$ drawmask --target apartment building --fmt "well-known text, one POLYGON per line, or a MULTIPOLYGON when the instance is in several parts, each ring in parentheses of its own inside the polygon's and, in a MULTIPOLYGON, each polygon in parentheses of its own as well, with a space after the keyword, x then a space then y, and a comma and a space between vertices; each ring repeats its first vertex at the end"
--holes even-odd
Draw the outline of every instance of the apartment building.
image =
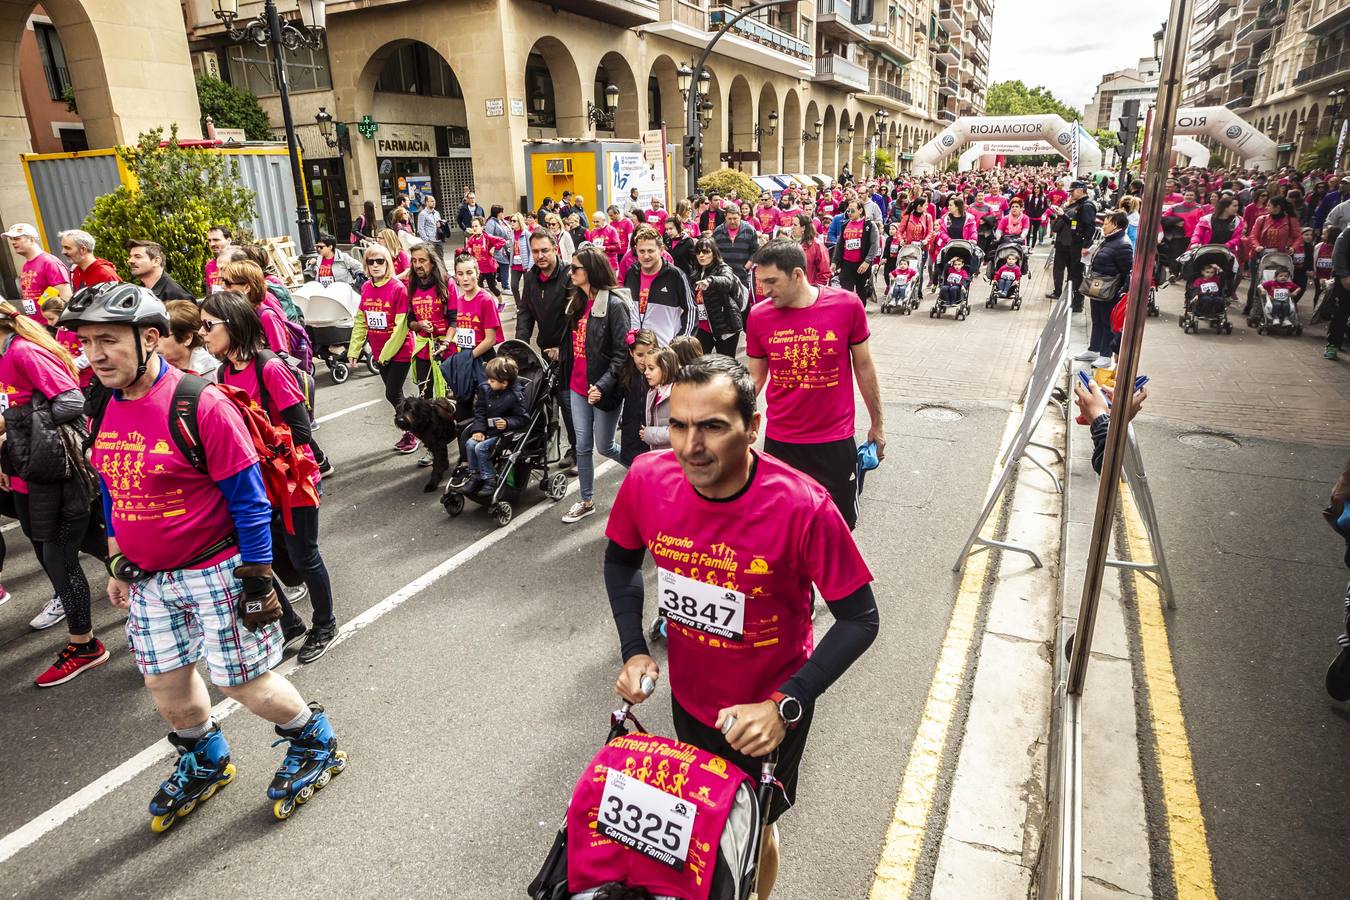
POLYGON ((1125 102, 1131 99, 1141 100, 1141 110, 1146 109, 1156 99, 1159 77, 1160 64, 1157 55, 1162 35, 1161 31, 1155 35, 1155 56, 1140 58, 1136 66, 1109 73, 1103 76, 1096 89, 1092 100, 1084 108, 1082 124, 1090 131, 1101 129, 1118 130, 1125 102))
MULTIPOLYGON (((1292 164, 1316 140, 1338 132, 1349 110, 1344 102, 1350 82, 1350 0, 1210 0, 1197 9, 1193 22, 1187 92, 1182 101, 1185 106, 1226 105, 1277 142, 1279 165, 1292 164)), ((1226 165, 1239 163, 1231 152, 1217 147, 1216 162, 1226 165)))
MULTIPOLYGON (((752 0, 328 0, 326 45, 320 50, 302 49, 285 54, 294 114, 305 150, 306 176, 320 224, 342 235, 365 199, 391 204, 398 178, 427 177, 444 204, 472 183, 482 198, 514 205, 525 193, 524 142, 531 139, 636 138, 643 130, 665 126, 668 141, 680 147, 687 128, 678 70, 695 60, 716 30, 752 0), (325 140, 315 122, 321 108, 336 121, 338 137, 325 140), (618 89, 612 118, 605 114, 611 86, 618 89)), ((884 148, 901 162, 961 112, 980 112, 984 105, 993 0, 801 0, 743 18, 722 39, 707 62, 711 123, 704 131, 703 170, 722 167, 721 154, 754 150, 761 159, 736 163, 749 172, 838 172, 846 162, 859 174, 872 148, 884 148)), ((257 93, 278 128, 281 120, 267 49, 228 41, 207 0, 182 0, 194 66, 257 93)), ((240 17, 255 15, 262 3, 240 2, 240 17)), ((688 190, 682 170, 674 174, 677 194, 688 190)))

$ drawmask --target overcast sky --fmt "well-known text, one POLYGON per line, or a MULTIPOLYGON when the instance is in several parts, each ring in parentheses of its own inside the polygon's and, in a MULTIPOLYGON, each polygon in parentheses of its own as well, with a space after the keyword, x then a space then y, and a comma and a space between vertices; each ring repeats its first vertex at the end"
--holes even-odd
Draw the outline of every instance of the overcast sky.
POLYGON ((1059 99, 1080 112, 1090 100, 1103 74, 1135 65, 1140 57, 1152 54, 1152 35, 1164 20, 1171 3, 1166 0, 995 0, 992 34, 990 82, 1020 79, 1029 86, 1043 85, 1059 99))

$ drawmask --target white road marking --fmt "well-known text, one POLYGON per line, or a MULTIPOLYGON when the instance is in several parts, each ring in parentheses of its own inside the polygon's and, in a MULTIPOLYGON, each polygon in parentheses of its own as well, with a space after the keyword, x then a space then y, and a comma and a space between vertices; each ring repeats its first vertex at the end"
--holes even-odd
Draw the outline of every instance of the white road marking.
MULTIPOLYGON (((4 862, 82 812, 100 799, 128 782, 163 759, 173 754, 167 739, 161 739, 78 791, 0 839, 0 864, 4 862)), ((515 518, 505 527, 495 529, 340 627, 334 646, 348 639, 356 632, 373 623, 442 578, 464 565, 546 512, 563 508, 560 501, 543 500, 515 518)), ((211 714, 219 722, 241 707, 236 701, 227 699, 213 707, 211 714)), ((284 678, 300 667, 297 661, 276 669, 284 678)), ((596 468, 595 477, 602 476, 618 464, 608 461, 596 468)), ((567 496, 577 489, 579 482, 571 481, 567 496)), ((339 415, 361 407, 357 406, 331 415, 339 415)))

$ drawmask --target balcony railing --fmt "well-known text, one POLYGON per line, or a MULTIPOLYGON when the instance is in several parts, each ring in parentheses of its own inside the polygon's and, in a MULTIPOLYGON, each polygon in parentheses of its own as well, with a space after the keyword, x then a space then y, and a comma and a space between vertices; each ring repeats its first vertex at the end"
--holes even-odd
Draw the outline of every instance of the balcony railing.
POLYGON ((1329 77, 1339 75, 1350 81, 1350 49, 1322 60, 1300 70, 1294 79, 1293 84, 1299 87, 1322 81, 1329 77))
POLYGON ((1328 0, 1318 13, 1309 12, 1307 24, 1307 31, 1316 35, 1324 35, 1350 22, 1350 0, 1328 0))
POLYGON ((960 30, 963 26, 964 19, 963 6, 961 0, 944 0, 938 6, 938 18, 945 28, 953 32, 960 30))
POLYGON ((855 88, 860 91, 867 90, 869 83, 868 72, 865 67, 836 55, 828 54, 815 58, 815 72, 817 80, 833 82, 855 88))
POLYGON ((937 79, 937 87, 939 92, 946 95, 955 96, 959 90, 959 84, 956 78, 948 76, 948 77, 937 79))
POLYGON ((1245 95, 1229 101, 1224 105, 1230 110, 1235 111, 1248 108, 1253 105, 1253 97, 1250 95, 1245 95))
POLYGON ((874 76, 869 81, 869 93, 890 98, 906 105, 913 105, 912 96, 909 91, 905 90, 894 84, 880 79, 874 76))
POLYGON ((1230 70, 1230 75, 1231 79, 1239 79, 1246 75, 1254 70, 1255 64, 1251 56, 1234 63, 1230 70))
MULTIPOLYGON (((741 20, 731 27, 732 31, 743 37, 803 60, 811 60, 812 54, 809 45, 793 36, 752 17, 741 20)), ((719 5, 708 10, 705 30, 714 31, 723 24, 736 16, 739 10, 719 5)))
POLYGON ((949 123, 954 123, 957 117, 955 113, 947 109, 942 109, 937 112, 937 118, 941 121, 949 123))

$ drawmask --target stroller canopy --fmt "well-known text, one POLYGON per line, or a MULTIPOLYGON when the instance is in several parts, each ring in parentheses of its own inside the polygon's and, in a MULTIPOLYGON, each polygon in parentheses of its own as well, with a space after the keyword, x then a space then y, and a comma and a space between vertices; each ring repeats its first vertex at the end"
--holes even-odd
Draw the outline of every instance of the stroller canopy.
POLYGON ((349 284, 338 282, 323 286, 317 282, 310 282, 292 291, 292 298, 303 314, 307 325, 315 326, 351 324, 359 305, 360 297, 349 284))
POLYGON ((944 245, 937 261, 939 268, 948 264, 952 258, 959 257, 964 260, 968 269, 974 269, 983 257, 982 251, 972 242, 963 240, 954 240, 944 245))
POLYGON ((1236 274, 1238 265, 1236 257, 1229 248, 1223 245, 1213 244, 1198 247, 1186 254, 1181 261, 1182 265, 1181 277, 1188 281, 1197 277, 1204 268, 1210 265, 1217 265, 1225 276, 1230 278, 1236 274))

